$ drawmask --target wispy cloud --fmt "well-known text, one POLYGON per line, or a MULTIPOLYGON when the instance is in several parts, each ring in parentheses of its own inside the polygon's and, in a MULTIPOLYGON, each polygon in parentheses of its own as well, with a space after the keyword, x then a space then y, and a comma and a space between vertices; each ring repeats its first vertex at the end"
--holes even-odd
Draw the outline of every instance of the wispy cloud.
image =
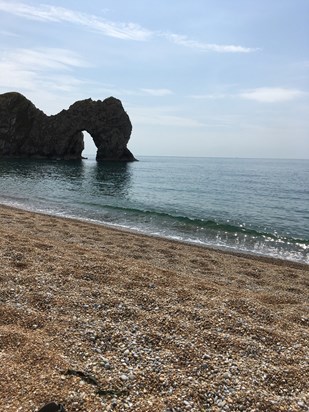
POLYGON ((206 43, 191 39, 184 35, 150 30, 132 22, 115 22, 89 14, 84 13, 62 7, 41 4, 37 6, 29 5, 25 3, 4 0, 0 0, 0 11, 10 13, 20 17, 35 20, 51 22, 66 22, 82 26, 90 30, 99 32, 103 35, 120 39, 127 40, 145 41, 155 37, 164 38, 177 45, 204 52, 231 53, 249 53, 259 49, 246 47, 238 45, 225 45, 206 43))
POLYGON ((206 43, 190 39, 186 36, 177 34, 167 33, 163 35, 170 41, 178 45, 205 52, 231 53, 247 53, 254 52, 260 49, 254 48, 245 47, 238 45, 222 45, 218 44, 206 43))
POLYGON ((173 94, 173 92, 171 90, 162 88, 156 89, 142 88, 144 89, 140 89, 147 94, 151 95, 152 96, 161 97, 173 94))
POLYGON ((43 69, 53 69, 68 70, 74 67, 89 67, 89 64, 87 63, 76 53, 66 49, 52 48, 45 48, 43 49, 40 48, 36 49, 17 49, 11 52, 6 56, 6 60, 9 60, 13 63, 30 69, 31 68, 38 70, 43 69))
POLYGON ((147 40, 152 34, 152 32, 134 23, 128 23, 114 22, 98 18, 95 15, 87 14, 64 8, 50 5, 43 5, 33 6, 18 2, 10 1, 0 0, 0 10, 9 13, 25 18, 43 21, 58 22, 69 22, 69 23, 81 25, 92 30, 95 30, 107 36, 123 39, 140 40, 147 40))
POLYGON ((62 90, 70 90, 74 87, 83 83, 68 73, 74 68, 87 66, 87 63, 82 60, 78 54, 66 49, 48 48, 46 49, 36 49, 32 50, 26 49, 17 49, 13 51, 2 51, 0 61, 0 70, 1 74, 0 81, 0 87, 12 90, 20 89, 33 90, 39 87, 48 87, 53 86, 62 90))
POLYGON ((1 36, 14 37, 19 37, 16 33, 9 31, 4 30, 0 30, 0 34, 1 36))
POLYGON ((240 94, 241 98, 252 100, 263 103, 273 103, 290 101, 298 98, 306 94, 305 92, 295 89, 282 88, 278 87, 277 88, 265 87, 257 88, 245 91, 240 94))
POLYGON ((300 90, 276 87, 263 87, 259 88, 256 88, 243 91, 240 93, 214 93, 194 95, 188 96, 193 99, 202 100, 210 100, 231 99, 235 99, 239 98, 245 99, 252 100, 263 103, 271 103, 284 102, 297 99, 307 94, 306 92, 300 90))
POLYGON ((141 97, 145 96, 163 97, 168 95, 172 95, 174 93, 169 89, 164 88, 160 88, 152 89, 148 88, 132 89, 128 89, 120 88, 116 86, 111 84, 103 85, 102 84, 98 84, 96 88, 99 92, 101 92, 108 93, 112 95, 123 96, 136 96, 141 97))
POLYGON ((178 109, 171 107, 161 107, 128 107, 129 112, 134 124, 143 124, 161 126, 185 127, 194 128, 204 127, 205 125, 197 120, 193 118, 188 117, 178 113, 178 109))
POLYGON ((227 98, 232 96, 231 95, 224 93, 215 93, 211 94, 208 94, 192 95, 188 97, 199 100, 215 100, 227 98))

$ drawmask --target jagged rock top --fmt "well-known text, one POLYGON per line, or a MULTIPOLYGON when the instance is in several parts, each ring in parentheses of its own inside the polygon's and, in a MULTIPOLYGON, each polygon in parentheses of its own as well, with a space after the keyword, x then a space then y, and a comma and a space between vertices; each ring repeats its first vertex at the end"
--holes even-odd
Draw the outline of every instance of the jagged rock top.
POLYGON ((36 107, 33 103, 20 93, 14 92, 0 94, 0 157, 18 157, 72 159, 81 159, 84 146, 83 131, 87 131, 92 137, 97 148, 97 160, 130 161, 136 160, 126 145, 130 138, 132 127, 129 117, 123 108, 121 101, 113 97, 96 101, 89 99, 78 101, 71 105, 68 110, 63 110, 56 115, 48 116, 36 107))

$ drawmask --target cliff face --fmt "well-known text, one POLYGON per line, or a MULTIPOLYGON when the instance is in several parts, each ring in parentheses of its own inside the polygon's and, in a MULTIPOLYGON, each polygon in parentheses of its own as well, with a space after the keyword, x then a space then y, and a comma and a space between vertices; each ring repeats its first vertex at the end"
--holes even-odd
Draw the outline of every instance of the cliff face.
POLYGON ((127 147, 132 129, 131 122, 120 101, 112 97, 108 98, 103 101, 94 101, 90 99, 75 102, 68 110, 63 110, 55 116, 48 116, 34 106, 32 102, 19 93, 12 92, 0 95, 0 157, 23 157, 69 159, 81 159, 84 146, 83 131, 87 131, 92 137, 97 148, 97 160, 134 161, 134 157, 127 147))

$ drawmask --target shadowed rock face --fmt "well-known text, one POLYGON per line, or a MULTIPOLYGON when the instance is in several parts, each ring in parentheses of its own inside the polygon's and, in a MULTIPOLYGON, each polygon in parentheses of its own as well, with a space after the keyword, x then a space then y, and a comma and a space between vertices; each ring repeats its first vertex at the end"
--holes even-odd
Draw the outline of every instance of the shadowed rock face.
POLYGON ((11 92, 0 95, 0 157, 22 157, 68 159, 81 159, 84 147, 83 130, 87 131, 92 137, 97 148, 97 160, 128 161, 136 160, 127 147, 132 130, 132 126, 128 115, 124 110, 120 100, 110 97, 102 101, 94 101, 90 99, 75 102, 68 110, 63 110, 56 115, 48 116, 34 106, 32 102, 19 93, 11 92))

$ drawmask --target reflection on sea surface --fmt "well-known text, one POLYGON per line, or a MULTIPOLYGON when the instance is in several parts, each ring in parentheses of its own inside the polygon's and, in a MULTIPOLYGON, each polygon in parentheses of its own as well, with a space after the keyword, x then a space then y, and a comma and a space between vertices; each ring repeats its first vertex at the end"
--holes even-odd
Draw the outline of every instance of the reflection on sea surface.
POLYGON ((130 185, 131 175, 131 171, 130 164, 123 162, 98 162, 94 161, 83 164, 87 171, 88 181, 91 185, 91 189, 96 192, 109 196, 120 196, 118 195, 127 196, 130 185))
POLYGON ((83 169, 82 162, 77 160, 75 161, 67 161, 28 159, 1 159, 0 164, 0 172, 1 176, 9 176, 21 179, 26 178, 39 178, 43 179, 52 177, 60 180, 62 175, 66 179, 75 179, 81 177, 83 173, 83 169))
POLYGON ((48 196, 56 191, 58 196, 61 192, 76 192, 83 191, 83 197, 87 193, 90 197, 102 194, 106 196, 126 196, 130 182, 131 173, 129 164, 122 162, 99 162, 88 160, 74 160, 67 161, 20 159, 1 159, 0 164, 0 176, 7 179, 11 184, 11 190, 14 186, 17 188, 21 185, 27 185, 30 192, 36 191, 39 194, 48 196), (40 194, 40 186, 42 190, 40 194))

